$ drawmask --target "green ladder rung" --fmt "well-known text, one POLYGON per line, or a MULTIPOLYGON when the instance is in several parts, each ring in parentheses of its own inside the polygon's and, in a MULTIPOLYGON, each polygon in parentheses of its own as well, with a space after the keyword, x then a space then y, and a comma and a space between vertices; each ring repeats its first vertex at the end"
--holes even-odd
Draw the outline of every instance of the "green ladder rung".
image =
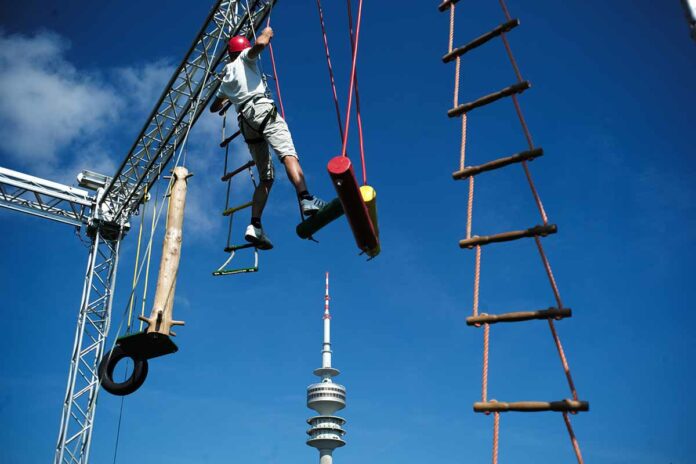
POLYGON ((247 273, 257 272, 258 271, 258 267, 253 267, 249 268, 245 268, 229 270, 215 271, 211 274, 214 276, 221 276, 238 274, 247 273))
POLYGON ((235 207, 229 208, 223 211, 222 215, 224 216, 228 216, 236 212, 249 207, 252 206, 253 202, 254 201, 250 201, 250 202, 235 207))

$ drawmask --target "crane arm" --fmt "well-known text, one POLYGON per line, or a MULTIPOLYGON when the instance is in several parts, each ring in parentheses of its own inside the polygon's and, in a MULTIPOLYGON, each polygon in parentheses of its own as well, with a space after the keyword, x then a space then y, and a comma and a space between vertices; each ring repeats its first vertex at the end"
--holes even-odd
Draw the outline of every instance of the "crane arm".
POLYGON ((18 211, 78 227, 87 224, 96 201, 88 191, 50 181, 15 171, 0 167, 0 207, 18 211))

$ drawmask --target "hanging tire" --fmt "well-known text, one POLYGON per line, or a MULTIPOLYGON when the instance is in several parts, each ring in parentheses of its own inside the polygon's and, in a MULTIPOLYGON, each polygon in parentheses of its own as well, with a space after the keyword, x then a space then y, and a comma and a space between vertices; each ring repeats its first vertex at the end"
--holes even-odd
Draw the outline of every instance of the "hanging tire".
POLYGON ((124 396, 131 394, 141 387, 146 379, 148 372, 148 363, 146 359, 136 359, 126 354, 122 347, 117 344, 112 350, 104 355, 98 367, 98 372, 102 388, 113 395, 124 396), (113 377, 114 369, 119 361, 129 356, 133 361, 134 367, 130 377, 122 382, 114 382, 113 377))

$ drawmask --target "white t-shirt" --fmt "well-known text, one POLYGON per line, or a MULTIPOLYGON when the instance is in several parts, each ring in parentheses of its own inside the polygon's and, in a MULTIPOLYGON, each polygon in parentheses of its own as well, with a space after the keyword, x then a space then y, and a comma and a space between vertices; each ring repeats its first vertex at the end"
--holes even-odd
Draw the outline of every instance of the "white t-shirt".
POLYGON ((237 106, 242 103, 257 95, 265 95, 265 88, 258 65, 258 57, 252 59, 248 56, 250 49, 249 47, 241 52, 237 59, 225 66, 222 81, 216 95, 218 97, 223 97, 228 99, 237 106))

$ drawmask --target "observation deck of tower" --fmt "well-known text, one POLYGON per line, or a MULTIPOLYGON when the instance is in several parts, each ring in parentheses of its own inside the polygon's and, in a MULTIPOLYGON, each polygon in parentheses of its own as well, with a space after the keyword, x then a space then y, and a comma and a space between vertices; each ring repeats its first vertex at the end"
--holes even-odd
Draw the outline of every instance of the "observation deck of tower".
POLYGON ((331 362, 332 355, 330 337, 330 329, 331 317, 329 309, 329 275, 327 271, 326 279, 325 303, 323 321, 324 335, 322 353, 322 367, 314 370, 314 374, 322 379, 319 383, 312 384, 307 387, 307 406, 319 414, 307 420, 309 425, 307 445, 318 449, 320 454, 320 464, 332 464, 334 450, 345 445, 343 438, 346 432, 342 428, 346 420, 333 414, 344 408, 346 404, 346 390, 344 386, 333 382, 333 377, 338 376, 340 371, 332 367, 331 362))

